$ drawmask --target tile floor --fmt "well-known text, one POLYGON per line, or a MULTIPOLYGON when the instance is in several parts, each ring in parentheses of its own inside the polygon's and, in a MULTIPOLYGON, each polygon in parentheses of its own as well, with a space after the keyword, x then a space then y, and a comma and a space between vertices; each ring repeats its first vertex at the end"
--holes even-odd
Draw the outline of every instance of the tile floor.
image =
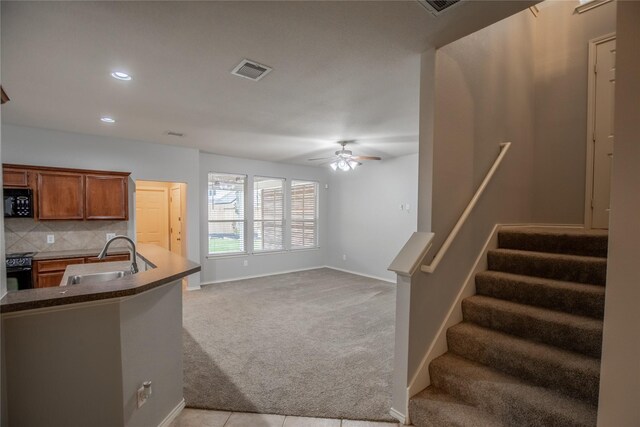
POLYGON ((215 411, 191 409, 185 408, 170 427, 399 427, 398 423, 374 422, 333 419, 313 418, 277 415, 215 411))

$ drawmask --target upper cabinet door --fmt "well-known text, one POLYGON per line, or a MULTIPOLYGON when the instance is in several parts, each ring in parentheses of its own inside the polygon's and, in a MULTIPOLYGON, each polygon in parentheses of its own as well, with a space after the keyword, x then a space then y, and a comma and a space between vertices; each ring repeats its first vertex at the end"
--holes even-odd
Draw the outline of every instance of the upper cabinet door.
POLYGON ((28 187, 28 172, 25 170, 3 168, 3 187, 28 187))
POLYGON ((85 200, 86 210, 86 219, 91 220, 105 219, 118 220, 128 220, 128 176, 86 174, 86 196, 85 200))
POLYGON ((79 173, 40 171, 37 176, 38 198, 38 218, 43 220, 62 219, 78 219, 80 220, 84 218, 84 175, 79 173))

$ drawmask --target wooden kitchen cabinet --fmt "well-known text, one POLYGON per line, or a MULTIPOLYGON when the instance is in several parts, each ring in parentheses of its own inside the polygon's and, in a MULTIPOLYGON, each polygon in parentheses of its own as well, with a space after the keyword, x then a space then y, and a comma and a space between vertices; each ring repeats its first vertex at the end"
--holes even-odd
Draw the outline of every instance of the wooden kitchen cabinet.
POLYGON ((72 258, 47 260, 39 260, 33 262, 33 287, 36 288, 52 287, 59 286, 67 266, 74 264, 85 264, 85 257, 76 257, 72 258))
POLYGON ((85 218, 89 220, 103 219, 116 220, 128 220, 128 176, 116 175, 85 174, 85 218))
POLYGON ((84 175, 80 173, 49 171, 39 171, 37 174, 38 210, 38 219, 45 220, 83 220, 85 215, 84 206, 84 195, 85 191, 84 180, 84 175))
POLYGON ((28 174, 27 170, 16 169, 4 168, 3 171, 3 187, 7 187, 11 188, 18 187, 29 187, 28 174))
POLYGON ((3 164, 3 187, 8 188, 31 188, 33 193, 35 220, 128 220, 128 181, 130 173, 120 172, 59 168, 25 165, 3 164))

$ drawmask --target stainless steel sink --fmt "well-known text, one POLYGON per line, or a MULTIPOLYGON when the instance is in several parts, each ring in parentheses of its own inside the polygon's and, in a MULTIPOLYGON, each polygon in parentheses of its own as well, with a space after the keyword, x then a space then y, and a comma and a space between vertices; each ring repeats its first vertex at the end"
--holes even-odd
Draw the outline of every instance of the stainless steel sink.
POLYGON ((129 271, 123 270, 114 271, 82 275, 78 275, 70 276, 68 279, 67 285, 73 285, 87 283, 98 283, 105 282, 118 279, 133 274, 129 271))

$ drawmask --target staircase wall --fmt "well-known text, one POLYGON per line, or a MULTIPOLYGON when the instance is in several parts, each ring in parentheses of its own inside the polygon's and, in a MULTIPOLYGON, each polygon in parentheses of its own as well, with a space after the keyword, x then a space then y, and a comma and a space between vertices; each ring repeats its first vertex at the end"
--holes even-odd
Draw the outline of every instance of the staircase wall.
POLYGON ((535 21, 535 39, 533 55, 535 60, 535 151, 533 159, 534 167, 534 196, 533 211, 536 222, 546 223, 579 224, 584 223, 584 204, 586 173, 588 57, 588 40, 616 31, 616 1, 610 2, 581 14, 575 13, 576 1, 547 1, 539 4, 540 12, 535 21))
POLYGON ((609 255, 606 297, 598 426, 603 427, 613 426, 628 427, 640 425, 640 365, 640 341, 639 337, 640 313, 637 306, 640 299, 640 270, 638 266, 638 255, 640 251, 640 174, 637 169, 640 164, 640 123, 638 119, 640 115, 640 79, 640 50, 637 45, 640 40, 640 2, 624 1, 618 3, 617 74, 616 88, 615 149, 612 178, 612 195, 609 240, 609 255))

